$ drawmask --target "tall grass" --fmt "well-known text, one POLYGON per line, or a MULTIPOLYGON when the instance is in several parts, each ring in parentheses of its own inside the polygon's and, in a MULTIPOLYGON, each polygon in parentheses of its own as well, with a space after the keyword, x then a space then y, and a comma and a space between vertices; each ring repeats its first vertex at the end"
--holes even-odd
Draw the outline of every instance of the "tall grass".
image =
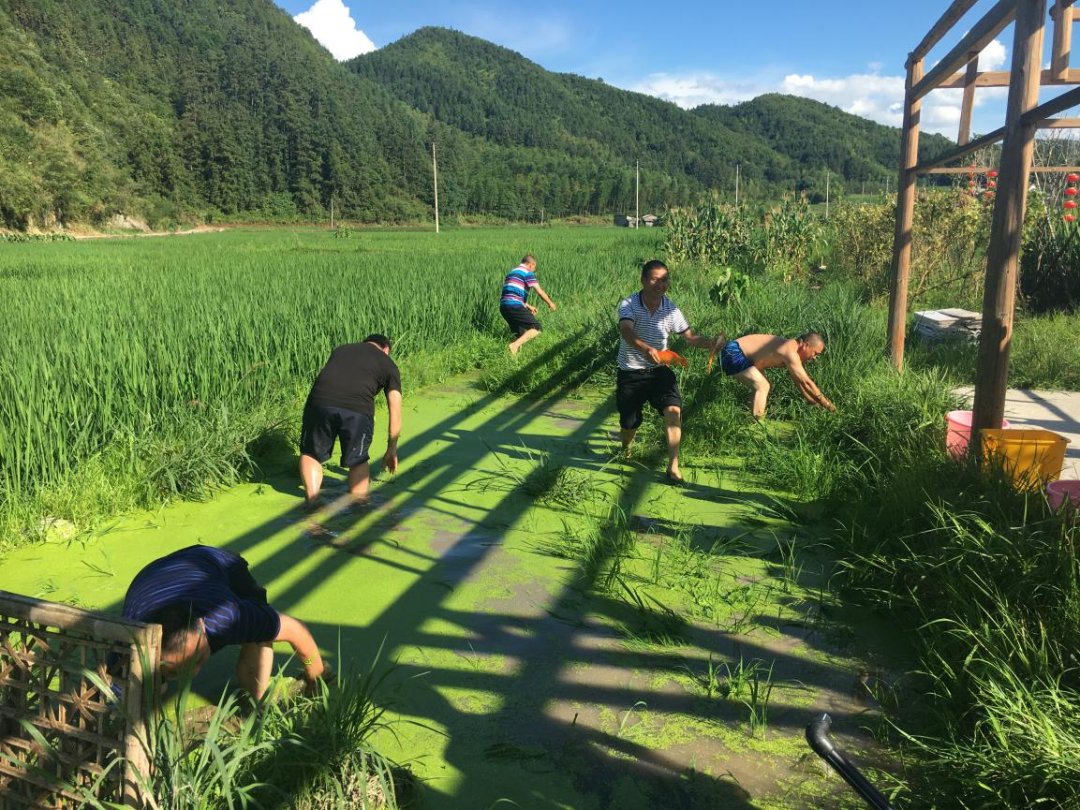
POLYGON ((500 356, 509 337, 497 309, 502 276, 526 251, 538 255, 541 281, 561 307, 544 321, 558 337, 592 332, 597 313, 613 309, 611 287, 634 289, 640 262, 655 254, 657 235, 620 229, 531 229, 431 232, 364 232, 339 240, 329 231, 243 231, 173 238, 9 245, 0 256, 0 317, 12 339, 0 342, 0 527, 5 538, 35 529, 42 512, 87 518, 102 503, 122 508, 175 495, 200 495, 242 473, 259 438, 276 431, 288 434, 297 418, 299 401, 333 346, 381 331, 396 340, 395 357, 403 366, 406 390, 500 356), (112 493, 96 492, 103 467, 109 468, 112 493))
MULTIPOLYGON (((135 777, 145 806, 154 810, 206 810, 210 808, 295 808, 299 810, 328 810, 347 807, 387 810, 409 804, 414 786, 407 772, 373 750, 370 740, 375 733, 389 727, 382 707, 374 700, 388 671, 376 669, 378 659, 366 673, 343 673, 337 684, 309 696, 292 688, 297 682, 281 674, 272 681, 268 698, 256 707, 234 694, 225 694, 215 706, 194 704, 186 683, 166 706, 148 706, 148 735, 142 746, 150 767, 148 775, 135 777)), ((96 786, 71 787, 91 810, 113 810, 119 806, 96 798, 96 786)), ((124 767, 117 759, 110 767, 124 767)))
POLYGON ((840 409, 834 415, 805 407, 783 381, 774 386, 769 412, 789 420, 791 429, 715 433, 720 442, 742 441, 750 470, 778 489, 825 506, 827 519, 818 529, 832 549, 840 570, 832 582, 852 600, 879 612, 910 639, 921 660, 891 720, 903 731, 896 740, 910 751, 908 787, 911 806, 987 807, 1080 806, 1080 774, 1071 759, 1080 746, 1080 675, 1075 652, 1080 644, 1080 571, 1076 551, 1080 529, 1049 513, 1041 493, 1016 493, 1003 475, 949 458, 944 451, 944 414, 956 405, 948 378, 930 364, 896 375, 886 361, 882 312, 860 306, 850 290, 827 288, 818 293, 764 287, 721 314, 719 319, 746 328, 791 332, 789 324, 802 322, 825 333, 828 349, 810 372, 840 409))

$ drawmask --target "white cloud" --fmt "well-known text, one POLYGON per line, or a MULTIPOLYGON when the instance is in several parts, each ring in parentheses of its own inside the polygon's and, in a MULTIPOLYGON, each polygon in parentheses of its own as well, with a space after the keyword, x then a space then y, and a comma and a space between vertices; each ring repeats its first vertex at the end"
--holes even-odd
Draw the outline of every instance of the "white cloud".
POLYGON ((1006 67, 1006 49, 1004 45, 1001 41, 995 39, 990 42, 980 54, 979 65, 979 70, 998 70, 1006 67))
POLYGON ((306 11, 295 16, 295 21, 309 30, 317 40, 340 62, 375 50, 376 46, 364 32, 358 29, 349 9, 342 0, 318 0, 306 11))
POLYGON ((628 89, 655 96, 674 103, 683 108, 692 108, 706 103, 719 104, 734 104, 751 99, 768 92, 781 92, 774 84, 767 81, 746 78, 732 79, 705 72, 678 75, 662 73, 652 74, 628 89))
MULTIPOLYGON (((790 74, 780 78, 731 78, 707 72, 680 74, 652 74, 630 88, 671 101, 686 109, 706 103, 736 104, 766 93, 781 93, 809 98, 829 104, 852 114, 895 127, 902 125, 905 77, 881 75, 872 64, 870 73, 858 73, 840 77, 822 77, 806 74, 790 74)), ((936 90, 924 97, 921 115, 921 130, 957 138, 961 110, 962 90, 936 90)), ((976 92, 974 106, 987 112, 985 124, 975 115, 975 131, 985 132, 998 127, 1004 120, 1004 100, 1007 94, 1007 88, 981 88, 976 92)), ((995 39, 982 51, 979 70, 996 70, 1006 63, 1006 49, 995 39)))

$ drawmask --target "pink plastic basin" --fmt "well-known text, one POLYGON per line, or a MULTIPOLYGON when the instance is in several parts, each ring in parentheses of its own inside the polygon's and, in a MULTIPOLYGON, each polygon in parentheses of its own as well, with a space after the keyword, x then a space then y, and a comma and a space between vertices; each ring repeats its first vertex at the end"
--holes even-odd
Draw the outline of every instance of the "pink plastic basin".
POLYGON ((1080 510, 1080 480, 1058 480, 1047 483, 1046 490, 1048 503, 1053 511, 1057 511, 1068 501, 1072 510, 1080 510))
MULTIPOLYGON (((946 436, 946 447, 951 456, 955 458, 962 458, 966 453, 969 445, 972 420, 972 411, 966 410, 950 411, 946 416, 947 431, 946 436)), ((1002 430, 1010 428, 1008 420, 1003 419, 1001 425, 1002 430)))

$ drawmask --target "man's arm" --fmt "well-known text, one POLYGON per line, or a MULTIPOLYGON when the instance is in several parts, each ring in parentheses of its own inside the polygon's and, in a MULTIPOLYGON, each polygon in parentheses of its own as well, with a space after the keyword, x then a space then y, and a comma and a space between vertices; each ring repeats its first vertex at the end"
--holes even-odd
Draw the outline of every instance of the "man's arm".
POLYGON ((697 348, 713 350, 721 348, 726 342, 726 337, 723 333, 719 333, 716 337, 708 337, 700 335, 695 335, 690 328, 681 333, 681 337, 690 345, 697 348))
POLYGON ((551 311, 555 311, 557 306, 538 283, 533 286, 533 288, 538 296, 545 302, 551 311))
POLYGON ((835 405, 822 393, 814 382, 809 376, 797 354, 793 356, 785 353, 784 357, 787 368, 800 393, 808 403, 820 406, 831 412, 835 412, 835 405))
POLYGON ((323 677, 326 669, 316 644, 310 632, 304 623, 283 613, 279 613, 280 629, 275 641, 287 642, 293 649, 305 672, 305 680, 309 686, 313 686, 316 680, 323 677))
POLYGON ((402 395, 400 391, 387 389, 386 398, 388 409, 388 433, 387 448, 383 458, 383 464, 385 469, 392 474, 396 472, 398 463, 397 452, 398 441, 400 436, 402 420, 402 395))
POLYGON ((647 356, 654 363, 659 365, 661 361, 657 350, 640 339, 635 332, 633 321, 627 318, 619 320, 619 329, 620 335, 628 344, 647 356))

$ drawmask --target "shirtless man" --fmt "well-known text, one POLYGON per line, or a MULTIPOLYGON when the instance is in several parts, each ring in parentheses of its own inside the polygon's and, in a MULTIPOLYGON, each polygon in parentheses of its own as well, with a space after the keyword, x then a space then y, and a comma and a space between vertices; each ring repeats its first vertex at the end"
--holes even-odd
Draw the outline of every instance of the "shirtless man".
POLYGON ((753 416, 758 420, 764 416, 770 384, 761 370, 784 365, 806 401, 822 407, 831 412, 835 412, 836 408, 821 392, 805 370, 804 364, 812 361, 826 350, 824 340, 818 333, 809 332, 796 339, 790 339, 775 335, 761 334, 750 334, 728 342, 721 351, 721 365, 726 375, 733 376, 753 391, 753 416))

